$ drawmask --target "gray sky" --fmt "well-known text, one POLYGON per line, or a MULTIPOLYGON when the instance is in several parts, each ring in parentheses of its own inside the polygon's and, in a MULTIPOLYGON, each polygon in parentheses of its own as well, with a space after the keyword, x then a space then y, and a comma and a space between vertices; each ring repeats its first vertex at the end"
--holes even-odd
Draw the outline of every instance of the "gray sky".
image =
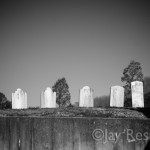
POLYGON ((71 97, 71 102, 73 103, 79 99, 79 89, 86 85, 88 85, 94 89, 94 97, 104 95, 108 95, 110 91, 110 86, 115 85, 123 85, 121 82, 121 78, 124 68, 129 64, 131 60, 139 61, 142 65, 144 76, 150 76, 150 4, 145 0, 122 0, 115 1, 109 0, 90 0, 92 1, 84 0, 62 0, 48 1, 44 0, 38 1, 10 1, 0 2, 0 49, 1 53, 0 58, 0 92, 3 92, 10 101, 11 99, 11 93, 20 88, 27 92, 28 96, 28 106, 40 106, 40 93, 48 86, 52 87, 58 78, 65 77, 70 88, 71 97))

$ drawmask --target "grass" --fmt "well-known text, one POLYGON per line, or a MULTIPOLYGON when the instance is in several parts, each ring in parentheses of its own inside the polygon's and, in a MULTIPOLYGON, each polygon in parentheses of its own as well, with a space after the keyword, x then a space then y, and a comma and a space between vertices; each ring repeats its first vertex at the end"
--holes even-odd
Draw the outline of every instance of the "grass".
POLYGON ((38 108, 20 109, 10 109, 0 110, 0 117, 7 117, 9 116, 22 117, 26 116, 31 117, 95 117, 112 118, 136 118, 145 119, 147 118, 143 113, 136 110, 137 109, 113 108, 89 108, 71 107, 68 107, 64 108, 38 108))

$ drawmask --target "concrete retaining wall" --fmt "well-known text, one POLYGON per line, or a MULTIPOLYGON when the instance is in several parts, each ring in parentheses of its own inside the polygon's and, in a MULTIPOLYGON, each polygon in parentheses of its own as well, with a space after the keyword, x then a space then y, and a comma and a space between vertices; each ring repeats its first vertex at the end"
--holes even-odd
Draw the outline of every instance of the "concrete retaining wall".
POLYGON ((0 150, 144 150, 146 145, 150 138, 150 120, 138 119, 122 119, 94 118, 87 117, 69 118, 70 117, 62 118, 52 118, 40 117, 42 118, 34 117, 0 117, 0 150))

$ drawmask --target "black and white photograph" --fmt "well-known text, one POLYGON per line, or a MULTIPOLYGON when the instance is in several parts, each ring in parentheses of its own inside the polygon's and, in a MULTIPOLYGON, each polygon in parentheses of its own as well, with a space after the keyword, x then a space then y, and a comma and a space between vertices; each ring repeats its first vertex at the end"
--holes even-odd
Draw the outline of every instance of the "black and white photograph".
POLYGON ((0 3, 0 150, 150 150, 150 2, 147 0, 1 0, 0 3))

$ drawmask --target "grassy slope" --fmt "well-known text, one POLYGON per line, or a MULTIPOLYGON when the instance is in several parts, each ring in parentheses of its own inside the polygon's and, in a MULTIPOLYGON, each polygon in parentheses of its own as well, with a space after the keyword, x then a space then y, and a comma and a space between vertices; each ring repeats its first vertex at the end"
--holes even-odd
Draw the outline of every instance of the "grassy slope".
POLYGON ((118 108, 85 108, 73 107, 70 107, 66 108, 54 108, 34 109, 30 109, 12 110, 13 109, 0 110, 0 117, 11 116, 18 116, 18 117, 22 116, 37 117, 96 117, 113 118, 133 118, 146 119, 147 117, 142 113, 135 110, 130 109, 118 108))

